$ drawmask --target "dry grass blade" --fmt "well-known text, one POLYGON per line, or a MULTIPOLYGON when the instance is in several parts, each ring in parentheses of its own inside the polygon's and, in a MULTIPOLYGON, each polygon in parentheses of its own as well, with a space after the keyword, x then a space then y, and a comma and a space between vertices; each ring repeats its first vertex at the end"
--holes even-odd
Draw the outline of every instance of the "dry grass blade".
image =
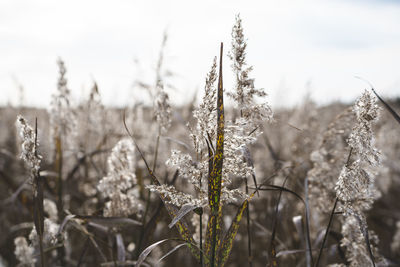
POLYGON ((373 85, 372 84, 372 83, 365 79, 359 76, 355 76, 355 78, 359 79, 365 82, 370 86, 372 91, 376 96, 383 104, 385 107, 391 114, 398 123, 400 123, 400 117, 389 104, 380 97, 375 90, 373 85))
POLYGON ((210 266, 214 267, 216 260, 216 250, 218 241, 217 238, 217 232, 220 227, 218 224, 220 213, 220 201, 222 178, 224 143, 224 116, 223 93, 222 64, 223 46, 221 42, 220 53, 220 58, 219 79, 218 83, 217 106, 217 136, 215 153, 213 159, 212 169, 208 179, 208 197, 210 209, 210 215, 206 233, 211 233, 211 238, 206 240, 206 247, 211 247, 210 251, 211 255, 208 256, 211 258, 210 266))
MULTIPOLYGON (((112 267, 119 266, 135 266, 136 262, 137 261, 131 261, 127 260, 129 261, 113 261, 101 263, 100 267, 101 266, 104 267, 108 267, 108 266, 112 267)), ((142 265, 147 267, 151 267, 152 266, 146 263, 142 263, 142 265)))
POLYGON ((354 213, 355 214, 353 214, 359 223, 360 227, 360 229, 364 237, 366 245, 366 247, 369 253, 370 259, 374 267, 376 266, 375 264, 375 260, 372 252, 371 245, 369 239, 368 228, 366 223, 359 215, 354 213))
POLYGON ((168 226, 170 228, 172 228, 178 221, 182 219, 185 215, 199 207, 189 204, 187 204, 181 207, 181 208, 168 226))
POLYGON ((158 263, 165 259, 167 257, 180 248, 188 244, 184 243, 182 244, 180 244, 176 246, 172 249, 169 251, 158 260, 158 263))
POLYGON ((137 267, 141 266, 141 265, 147 257, 152 251, 154 248, 163 243, 167 241, 175 240, 179 240, 177 239, 163 239, 149 246, 145 249, 142 252, 139 256, 136 262, 135 267, 137 267))
POLYGON ((117 253, 117 258, 119 262, 121 262, 125 261, 126 257, 126 253, 124 244, 122 236, 119 232, 115 237, 116 237, 117 253))

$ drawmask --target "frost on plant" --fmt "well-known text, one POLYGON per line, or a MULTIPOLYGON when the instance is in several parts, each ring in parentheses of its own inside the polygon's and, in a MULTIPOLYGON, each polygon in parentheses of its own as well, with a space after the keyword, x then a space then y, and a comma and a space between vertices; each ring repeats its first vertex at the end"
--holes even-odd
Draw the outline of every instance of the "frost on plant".
POLYGON ((29 246, 27 241, 25 237, 19 236, 14 239, 15 248, 14 252, 15 256, 19 262, 20 264, 17 266, 30 266, 34 267, 35 265, 36 260, 34 256, 34 248, 31 246, 29 246))
MULTIPOLYGON (((222 191, 221 199, 222 203, 233 202, 246 197, 245 193, 238 189, 231 189, 232 178, 237 177, 245 179, 254 173, 254 168, 249 151, 248 146, 256 141, 256 137, 261 133, 258 129, 262 123, 272 119, 272 111, 267 103, 257 104, 256 97, 263 97, 267 95, 263 90, 254 88, 254 80, 248 77, 252 67, 247 67, 245 60, 245 50, 246 46, 241 25, 241 21, 238 16, 233 30, 232 51, 230 56, 233 61, 233 69, 236 76, 235 92, 231 95, 240 109, 241 117, 234 121, 226 121, 224 132, 224 165, 222 176, 222 191)), ((178 204, 207 205, 207 178, 209 174, 209 158, 213 156, 208 152, 215 153, 214 141, 216 137, 217 113, 217 92, 215 84, 217 79, 216 58, 214 58, 211 68, 206 77, 203 100, 198 108, 193 111, 193 116, 196 120, 196 125, 189 129, 195 152, 193 156, 174 150, 166 164, 170 167, 178 167, 181 176, 189 179, 196 191, 196 197, 182 197, 183 201, 171 200, 178 204)), ((171 197, 178 193, 173 186, 152 186, 147 187, 154 191, 159 191, 171 197)))
POLYGON ((197 154, 201 154, 203 152, 203 148, 207 146, 207 140, 209 139, 214 140, 216 133, 216 126, 217 118, 216 105, 217 99, 215 83, 217 78, 217 70, 216 72, 217 64, 215 56, 210 72, 207 74, 205 83, 204 94, 202 101, 197 109, 193 111, 193 116, 197 121, 196 127, 194 130, 195 132, 191 133, 191 137, 193 140, 194 146, 197 154))
MULTIPOLYGON (((359 223, 355 216, 347 216, 342 226, 342 230, 343 238, 340 245, 346 248, 346 259, 350 262, 350 266, 355 267, 372 266, 372 261, 371 263, 369 252, 366 246, 364 234, 362 232, 359 223)), ((374 231, 369 231, 369 240, 372 252, 374 256, 374 260, 377 266, 387 266, 386 260, 380 256, 377 248, 379 240, 377 235, 372 232, 374 231)))
POLYGON ((361 212, 370 209, 371 205, 375 199, 380 196, 374 185, 374 172, 372 168, 379 164, 379 151, 374 147, 373 140, 372 123, 377 120, 378 114, 378 107, 375 102, 375 98, 369 93, 366 90, 363 95, 357 100, 353 108, 357 121, 351 132, 348 142, 351 149, 349 160, 340 173, 336 187, 336 193, 339 200, 343 203, 345 212, 361 212))
POLYGON ((246 50, 247 44, 243 32, 241 17, 237 14, 235 24, 232 30, 232 38, 231 49, 229 56, 232 61, 232 68, 235 75, 235 86, 233 92, 227 93, 234 101, 241 116, 232 122, 228 122, 225 132, 226 136, 225 148, 225 171, 231 171, 231 175, 245 179, 254 173, 254 166, 250 159, 249 153, 248 146, 256 141, 256 137, 262 133, 260 129, 265 122, 272 121, 273 117, 272 111, 267 102, 258 103, 258 101, 265 101, 264 97, 267 95, 263 89, 256 88, 254 84, 254 78, 249 77, 253 67, 247 65, 246 58, 246 50))
MULTIPOLYGON (((378 107, 375 102, 375 98, 366 90, 361 97, 356 102, 353 108, 357 120, 348 140, 351 151, 347 162, 344 166, 339 176, 335 190, 345 216, 345 222, 342 226, 342 246, 346 247, 346 255, 352 266, 371 266, 369 254, 366 253, 367 249, 366 242, 367 236, 363 233, 368 231, 364 212, 370 209, 374 200, 380 196, 374 185, 374 173, 373 168, 379 164, 379 152, 374 146, 374 136, 372 130, 372 123, 376 121, 378 117, 378 107)), ((377 237, 371 231, 369 243, 378 242, 377 237)), ((376 249, 373 252, 374 257, 378 260, 378 253, 376 249)), ((374 250, 374 245, 372 244, 372 249, 374 250)))
POLYGON ((85 152, 89 152, 94 150, 99 145, 100 139, 106 133, 107 129, 106 118, 105 107, 103 106, 97 83, 95 81, 90 92, 89 96, 79 107, 78 121, 77 125, 78 127, 79 135, 84 137, 80 142, 80 149, 85 152))
MULTIPOLYGON (((189 155, 176 150, 172 151, 170 159, 165 163, 170 167, 178 167, 181 176, 188 179, 194 187, 196 194, 195 196, 178 191, 175 187, 162 185, 161 186, 151 185, 147 187, 153 191, 161 192, 170 197, 172 203, 178 206, 189 204, 197 206, 206 206, 208 202, 207 187, 207 181, 209 173, 209 159, 208 148, 214 147, 214 142, 216 135, 216 89, 215 85, 216 77, 216 60, 214 59, 211 69, 206 78, 205 91, 202 102, 199 106, 193 113, 196 120, 196 127, 190 127, 191 133, 191 137, 195 151, 195 158, 189 155)), ((245 171, 248 169, 238 167, 237 163, 241 164, 243 162, 240 150, 243 140, 240 135, 235 135, 237 128, 233 125, 226 128, 224 145, 229 148, 225 150, 225 160, 232 162, 233 160, 232 168, 227 167, 223 169, 222 193, 221 198, 222 203, 226 203, 233 202, 246 197, 244 193, 237 189, 229 189, 228 186, 231 182, 230 175, 237 175, 241 171, 245 171), (234 159, 230 159, 231 154, 235 156, 234 159)), ((252 136, 247 138, 251 140, 255 140, 252 136)))
POLYGON ((267 121, 272 120, 272 110, 266 102, 259 104, 256 101, 256 97, 264 97, 267 95, 263 89, 256 88, 254 84, 254 78, 250 78, 249 75, 253 68, 252 66, 248 66, 246 60, 246 50, 247 44, 243 33, 242 20, 238 14, 236 17, 236 22, 232 30, 232 47, 229 56, 232 61, 232 68, 236 77, 235 89, 233 93, 228 93, 234 100, 243 118, 245 118, 248 123, 252 124, 251 126, 260 124, 263 121, 267 121))
POLYGON ((108 171, 107 175, 101 179, 98 185, 98 190, 109 200, 105 205, 104 216, 108 217, 117 216, 127 216, 138 212, 142 206, 140 202, 137 198, 138 191, 134 188, 133 188, 136 183, 135 168, 135 149, 132 140, 128 139, 123 139, 117 143, 113 149, 107 161, 108 167, 108 171))
POLYGON ((56 93, 52 95, 52 99, 50 105, 50 112, 49 110, 51 129, 50 127, 52 138, 61 138, 65 147, 69 149, 73 149, 77 146, 74 142, 76 141, 77 128, 76 116, 71 106, 71 99, 70 90, 67 85, 67 80, 65 76, 66 70, 64 62, 59 58, 57 62, 59 69, 59 77, 57 85, 57 89, 56 93))
POLYGON ((354 113, 356 114, 357 122, 348 141, 350 146, 356 151, 360 159, 365 162, 372 166, 375 166, 380 163, 379 151, 375 148, 374 143, 374 136, 372 130, 372 123, 376 122, 378 118, 378 113, 379 109, 376 102, 376 98, 366 91, 365 91, 363 95, 357 100, 355 105, 353 108, 354 113))
POLYGON ((20 157, 26 164, 31 170, 33 175, 38 172, 39 172, 41 160, 41 156, 38 153, 37 148, 38 142, 36 134, 34 130, 21 115, 18 115, 16 124, 19 129, 19 134, 22 141, 22 149, 20 157))
POLYGON ((56 205, 53 201, 48 199, 44 199, 43 203, 44 207, 44 211, 48 214, 49 219, 55 222, 57 222, 58 218, 58 211, 56 205))
POLYGON ((155 100, 154 105, 154 112, 155 116, 160 128, 160 132, 162 133, 166 133, 169 128, 171 124, 171 108, 169 102, 169 97, 167 93, 165 91, 162 85, 158 86, 155 100))
MULTIPOLYGON (((58 241, 60 237, 57 235, 60 225, 48 218, 44 218, 44 231, 43 240, 44 244, 48 245, 49 246, 51 245, 55 245, 58 241)), ((34 226, 29 236, 29 239, 34 246, 39 246, 39 238, 35 227, 34 226)), ((66 240, 66 235, 64 232, 63 240, 66 240)))

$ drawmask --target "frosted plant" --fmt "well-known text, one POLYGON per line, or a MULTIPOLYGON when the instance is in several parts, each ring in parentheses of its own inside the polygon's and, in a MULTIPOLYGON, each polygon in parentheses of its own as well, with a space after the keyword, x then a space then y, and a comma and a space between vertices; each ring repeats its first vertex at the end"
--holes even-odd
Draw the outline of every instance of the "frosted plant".
POLYGON ((36 260, 34 256, 34 248, 31 246, 29 246, 27 241, 25 237, 19 236, 14 239, 15 249, 14 253, 16 257, 19 262, 19 266, 30 266, 34 267, 35 265, 36 260))
POLYGON ((240 117, 233 122, 228 122, 225 132, 226 136, 226 142, 225 171, 231 171, 232 175, 245 179, 254 173, 254 166, 250 159, 251 158, 248 146, 256 141, 256 137, 261 134, 260 127, 265 122, 273 120, 273 113, 268 103, 264 102, 260 104, 256 102, 260 96, 262 98, 267 95, 263 89, 256 88, 254 85, 254 78, 249 77, 253 67, 247 65, 246 58, 246 50, 247 44, 244 36, 241 17, 238 14, 235 19, 235 23, 232 30, 232 36, 231 49, 229 56, 232 61, 232 68, 236 78, 234 92, 228 94, 234 101, 240 113, 240 117))
POLYGON ((17 118, 16 124, 19 129, 19 133, 22 140, 23 140, 22 145, 22 149, 20 157, 26 164, 30 169, 33 177, 35 175, 39 172, 41 160, 41 156, 38 153, 37 148, 38 142, 36 134, 34 130, 20 114, 17 118))
POLYGON ((49 219, 55 222, 58 220, 58 213, 56 205, 53 201, 48 199, 44 199, 43 203, 44 207, 43 207, 45 212, 48 214, 49 219))
POLYGON ((132 187, 136 184, 135 167, 135 151, 133 142, 129 139, 122 139, 114 147, 107 161, 108 167, 108 171, 107 176, 103 177, 100 181, 97 188, 104 196, 110 199, 105 205, 104 216, 108 217, 117 216, 127 216, 138 212, 143 206, 137 198, 137 191, 132 187))
POLYGON ((353 110, 356 113, 357 123, 352 132, 348 141, 350 146, 356 151, 360 159, 372 166, 375 166, 380 163, 379 155, 379 151, 374 147, 374 136, 372 132, 372 123, 377 122, 379 108, 376 102, 376 98, 367 91, 365 91, 363 95, 357 100, 353 110))
POLYGON ((254 173, 254 168, 250 153, 249 154, 248 146, 256 141, 256 136, 252 135, 249 135, 245 128, 247 123, 242 123, 246 120, 239 119, 234 123, 228 122, 225 129, 224 159, 224 163, 225 167, 223 171, 224 176, 223 183, 227 185, 231 183, 231 177, 238 177, 244 179, 250 176, 254 173))
POLYGON ((374 186, 374 174, 371 169, 379 164, 379 151, 374 147, 373 140, 372 123, 378 119, 378 107, 373 96, 366 90, 361 97, 356 102, 352 110, 356 114, 357 122, 353 128, 348 141, 351 151, 348 163, 343 168, 339 176, 335 190, 338 198, 344 206, 344 211, 351 213, 359 213, 369 209, 374 200, 379 197, 379 193, 374 186))
POLYGON ((237 106, 240 111, 241 117, 245 118, 247 123, 250 124, 248 130, 252 131, 251 126, 252 127, 266 121, 272 120, 272 111, 267 103, 257 104, 256 101, 256 97, 264 97, 267 95, 263 89, 254 88, 254 79, 249 77, 251 70, 252 72, 253 67, 247 65, 246 58, 246 50, 247 44, 243 32, 242 21, 239 15, 236 15, 236 21, 232 31, 232 47, 229 56, 232 61, 232 68, 236 76, 236 80, 234 93, 228 93, 234 100, 237 106))
POLYGON ((168 94, 165 91, 164 76, 162 72, 162 69, 164 61, 164 51, 167 41, 167 33, 165 32, 163 36, 163 39, 159 57, 157 64, 155 91, 156 89, 155 100, 153 106, 153 111, 157 121, 159 125, 159 134, 163 134, 167 132, 171 124, 171 111, 168 94))
POLYGON ((195 148, 197 154, 201 154, 203 149, 203 148, 207 146, 207 139, 216 137, 216 127, 217 117, 216 106, 217 98, 215 84, 217 77, 216 67, 217 67, 216 56, 213 61, 211 69, 209 73, 207 74, 206 79, 203 98, 198 108, 193 111, 193 116, 197 121, 195 132, 191 133, 191 137, 193 141, 195 148))
POLYGON ((373 175, 361 167, 362 162, 359 160, 355 160, 352 164, 343 168, 338 180, 337 187, 337 194, 338 198, 342 201, 344 205, 343 209, 350 214, 354 212, 358 213, 370 209, 374 201, 379 195, 378 191, 375 188, 373 182, 373 175))
POLYGON ((166 133, 169 128, 171 124, 171 108, 169 102, 169 97, 167 93, 166 93, 162 84, 161 85, 157 85, 157 91, 154 104, 153 107, 155 116, 160 128, 160 133, 162 134, 166 133))
POLYGON ((64 62, 59 58, 57 62, 59 69, 59 77, 57 85, 57 89, 56 93, 52 95, 52 99, 50 105, 50 109, 49 113, 50 117, 51 133, 54 139, 61 138, 63 145, 63 149, 74 149, 77 145, 73 142, 78 139, 75 138, 77 133, 76 129, 77 127, 76 116, 71 106, 71 97, 69 88, 67 86, 67 81, 65 77, 66 71, 64 62))
MULTIPOLYGON (((202 102, 197 109, 192 112, 196 120, 196 127, 190 128, 196 157, 194 160, 189 154, 184 154, 177 150, 173 150, 170 158, 165 164, 171 168, 178 167, 181 177, 188 178, 194 187, 196 194, 195 196, 179 191, 174 187, 165 185, 158 186, 154 185, 147 186, 151 191, 155 191, 164 194, 170 198, 170 202, 180 207, 186 204, 197 206, 206 206, 208 202, 207 184, 209 172, 209 163, 208 146, 212 146, 212 142, 216 137, 216 89, 215 85, 216 77, 216 60, 214 59, 211 69, 206 78, 205 91, 202 102)), ((239 164, 244 165, 240 149, 244 139, 239 135, 234 135, 237 131, 236 125, 228 125, 225 131, 224 150, 224 164, 228 167, 223 168, 223 178, 221 199, 222 203, 227 203, 236 201, 240 198, 245 198, 246 194, 237 189, 228 189, 228 186, 231 182, 230 176, 246 171, 247 167, 241 168, 239 164), (230 159, 232 154, 235 159, 230 159)), ((253 140, 253 136, 248 138, 253 140)))
POLYGON ((394 159, 400 159, 400 141, 398 137, 398 130, 397 125, 393 124, 392 120, 390 113, 382 112, 379 122, 375 128, 376 130, 376 146, 380 148, 382 152, 381 159, 380 157, 381 164, 378 170, 380 179, 376 179, 376 184, 381 192, 384 194, 389 192, 391 188, 398 185, 399 179, 398 173, 399 173, 400 166, 396 163, 399 161, 394 159))
POLYGON ((165 68, 164 57, 165 49, 167 42, 168 36, 167 32, 164 32, 160 50, 156 66, 155 73, 155 79, 154 83, 151 83, 140 80, 136 80, 133 85, 143 89, 144 89, 148 92, 150 97, 153 102, 153 115, 159 127, 158 131, 158 135, 165 134, 169 128, 171 124, 171 108, 168 94, 165 90, 172 87, 172 85, 166 81, 166 78, 173 76, 171 71, 165 68))
MULTIPOLYGON (((110 127, 106 117, 106 111, 103 105, 97 84, 94 82, 88 97, 84 102, 79 105, 77 116, 78 128, 78 139, 80 156, 89 154, 96 151, 99 151, 105 143, 106 138, 110 131, 110 127)), ((90 168, 90 160, 88 156, 83 159, 85 162, 83 170, 85 179, 78 179, 78 189, 85 194, 87 198, 82 204, 85 214, 91 214, 97 209, 96 205, 97 201, 96 195, 97 191, 97 184, 99 180, 98 176, 98 172, 96 168, 90 168)), ((103 162, 107 159, 102 156, 98 159, 103 162)))
MULTIPOLYGON (((348 142, 351 149, 348 159, 339 176, 335 190, 345 216, 345 221, 342 227, 342 246, 346 247, 346 255, 352 266, 371 266, 369 254, 367 254, 366 237, 362 233, 368 231, 364 212, 370 208, 375 199, 379 197, 379 192, 375 189, 374 182, 374 174, 371 169, 379 164, 379 151, 374 147, 373 140, 372 123, 376 121, 378 117, 378 109, 375 98, 366 90, 362 96, 358 98, 353 108, 357 121, 351 132, 348 142)), ((378 237, 371 232, 370 235, 370 243, 378 243, 378 237)), ((379 261, 377 251, 372 244, 371 248, 376 261, 379 261)))
MULTIPOLYGON (((236 82, 235 93, 231 95, 240 110, 241 117, 233 122, 226 121, 224 132, 224 167, 222 171, 222 192, 221 199, 222 203, 233 202, 246 197, 245 193, 237 189, 229 189, 233 177, 246 178, 254 174, 254 168, 249 151, 247 147, 256 141, 256 137, 261 133, 258 129, 263 122, 272 119, 272 112, 267 103, 257 104, 255 97, 261 97, 266 96, 264 90, 254 88, 254 80, 248 77, 252 67, 246 67, 245 56, 245 50, 246 46, 239 16, 237 16, 232 35, 232 51, 230 56, 233 61, 233 69, 237 78, 236 82)), ((180 192, 181 201, 177 201, 174 196, 178 191, 172 186, 148 186, 153 191, 159 191, 173 198, 176 203, 180 206, 187 204, 203 206, 207 204, 207 180, 209 173, 209 158, 208 149, 213 150, 213 141, 216 137, 217 114, 216 109, 217 97, 215 83, 217 78, 216 67, 216 58, 214 58, 210 72, 207 74, 202 102, 197 109, 193 111, 193 116, 196 120, 196 127, 190 128, 195 154, 195 158, 189 155, 184 155, 178 151, 172 151, 171 158, 165 163, 170 167, 178 167, 181 176, 189 178, 196 191, 196 198, 190 195, 183 196, 184 192, 180 192)))
POLYGON ((78 121, 79 130, 84 131, 78 134, 85 137, 81 141, 81 147, 85 148, 86 151, 94 150, 100 141, 100 139, 105 131, 106 122, 105 113, 105 109, 102 102, 98 87, 96 83, 94 83, 91 89, 89 97, 80 107, 80 117, 78 121))
MULTIPOLYGON (((55 222, 48 218, 44 218, 44 228, 43 243, 49 245, 47 246, 54 245, 58 242, 58 241, 60 237, 58 236, 59 224, 55 223, 55 222)), ((34 226, 29 236, 29 239, 34 247, 39 245, 39 238, 35 227, 34 226)), ((64 231, 63 236, 63 240, 67 240, 66 233, 64 231)))
MULTIPOLYGON (((350 215, 346 217, 344 224, 342 226, 342 232, 343 238, 341 241, 341 246, 346 247, 346 259, 350 262, 350 266, 357 267, 372 266, 372 263, 370 259, 370 255, 365 242, 365 238, 363 234, 360 229, 359 222, 355 217, 350 215)), ((377 236, 372 232, 374 231, 369 231, 369 237, 370 245, 372 252, 374 256, 374 260, 377 266, 387 266, 386 260, 380 256, 377 248, 379 240, 377 236)))
POLYGON ((102 129, 104 122, 104 107, 102 103, 101 96, 96 82, 95 82, 90 93, 89 98, 87 102, 87 105, 90 115, 88 118, 88 123, 91 127, 90 128, 96 132, 98 134, 102 133, 102 129))
MULTIPOLYGON (((57 223, 58 217, 58 213, 56 205, 53 201, 48 199, 44 199, 43 206, 45 212, 49 217, 44 219, 44 233, 43 240, 44 244, 51 245, 55 245, 58 241, 62 241, 67 240, 67 233, 64 231, 61 236, 58 235, 58 231, 60 226, 57 223)), ((33 246, 38 246, 39 239, 37 233, 35 226, 34 226, 29 236, 29 238, 33 246)))

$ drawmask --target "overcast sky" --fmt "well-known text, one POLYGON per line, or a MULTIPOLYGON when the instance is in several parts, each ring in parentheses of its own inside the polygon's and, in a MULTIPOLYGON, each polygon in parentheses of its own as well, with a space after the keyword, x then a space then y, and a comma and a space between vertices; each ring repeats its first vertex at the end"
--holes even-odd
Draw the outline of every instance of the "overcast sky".
MULTIPOLYGON (((248 43, 248 63, 254 66, 253 76, 257 87, 265 88, 273 107, 298 104, 307 93, 320 104, 336 100, 351 101, 360 94, 367 85, 353 76, 361 76, 373 83, 378 92, 387 97, 400 96, 400 1, 368 0, 349 0, 313 1, 309 0, 249 1, 217 1, 213 0, 191 1, 145 1, 123 0, 106 1, 70 0, 66 1, 42 0, 0 0, 0 104, 18 104, 16 80, 25 87, 25 105, 48 106, 51 94, 56 90, 57 74, 56 58, 61 57, 66 63, 69 86, 76 101, 86 96, 93 81, 97 80, 105 104, 126 105, 142 99, 143 91, 134 91, 131 86, 136 79, 152 82, 163 33, 166 29, 169 37, 165 53, 165 65, 176 74, 171 81, 177 89, 169 92, 172 101, 179 104, 191 99, 196 92, 202 93, 205 78, 213 59, 219 52, 219 43, 224 41, 226 50, 230 44, 230 36, 235 14, 240 13, 248 43)), ((232 85, 232 75, 227 57, 225 57, 224 76, 226 90, 232 85)))

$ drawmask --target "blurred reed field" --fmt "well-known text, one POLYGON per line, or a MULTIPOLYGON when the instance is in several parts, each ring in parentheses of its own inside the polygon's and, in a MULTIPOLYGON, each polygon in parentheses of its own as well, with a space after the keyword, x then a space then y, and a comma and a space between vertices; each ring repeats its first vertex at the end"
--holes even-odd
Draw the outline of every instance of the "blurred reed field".
POLYGON ((171 73, 165 68, 163 51, 167 38, 163 41, 153 83, 137 80, 134 85, 148 91, 153 101, 152 105, 135 104, 122 108, 110 108, 102 105, 101 86, 94 82, 90 94, 78 103, 72 99, 68 82, 67 62, 57 59, 59 74, 49 110, 6 106, 0 108, 0 266, 311 266, 400 266, 400 138, 399 99, 382 99, 370 85, 351 105, 336 103, 321 107, 306 97, 300 107, 272 110, 266 100, 268 90, 256 87, 252 73, 253 68, 246 60, 246 40, 240 17, 236 16, 230 44, 221 44, 220 52, 216 41, 216 58, 210 59, 211 67, 206 76, 202 99, 180 107, 171 106, 168 93, 173 86, 166 80, 171 73), (233 88, 225 88, 223 82, 228 75, 235 80, 233 88), (227 54, 231 62, 222 62, 222 55, 227 54), (227 98, 235 104, 225 108, 227 98))

